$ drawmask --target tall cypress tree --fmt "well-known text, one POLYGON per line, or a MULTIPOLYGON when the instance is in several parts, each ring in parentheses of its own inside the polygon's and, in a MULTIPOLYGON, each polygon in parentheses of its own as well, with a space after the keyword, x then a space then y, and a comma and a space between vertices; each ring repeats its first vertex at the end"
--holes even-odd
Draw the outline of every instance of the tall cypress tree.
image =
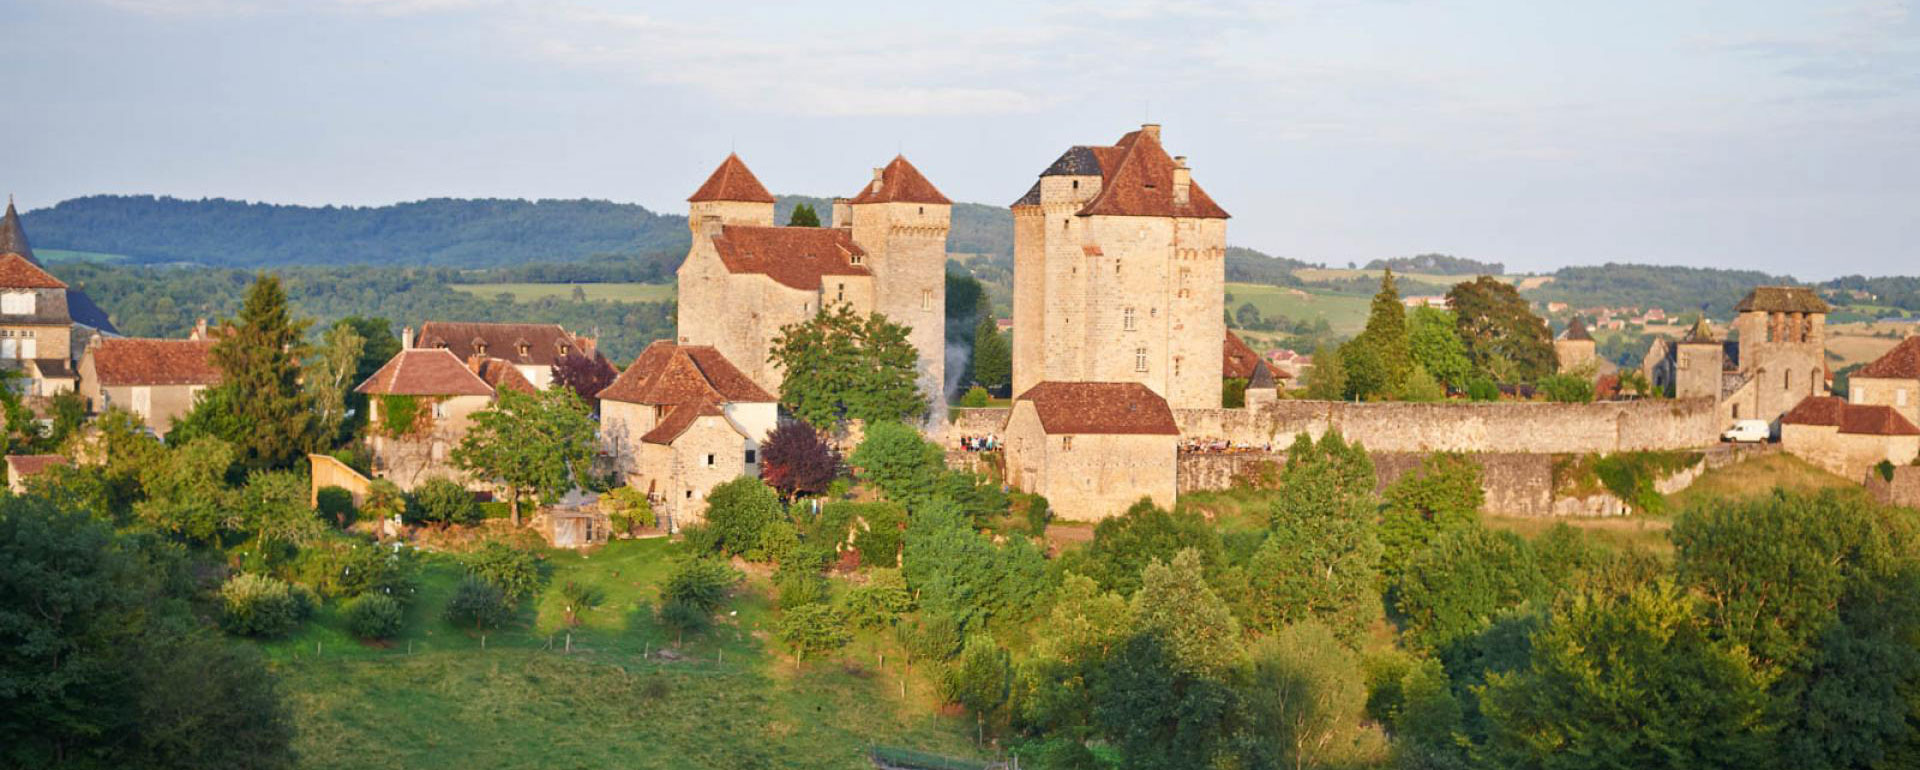
POLYGON ((1343 355, 1348 371, 1350 395, 1370 400, 1398 397, 1404 389, 1413 364, 1407 318, 1391 269, 1384 271, 1380 291, 1373 298, 1368 322, 1364 331, 1347 345, 1353 347, 1352 355, 1343 355))
POLYGON ((319 427, 312 397, 300 385, 300 360, 308 353, 302 337, 309 322, 292 318, 279 277, 262 273, 248 292, 238 319, 225 323, 210 353, 222 373, 221 398, 208 400, 223 403, 233 412, 235 435, 225 437, 241 450, 243 463, 252 467, 285 467, 319 444, 319 427))
POLYGON ((993 391, 1006 386, 1011 381, 1011 353, 1010 344, 1004 335, 999 332, 996 320, 989 314, 984 314, 976 327, 971 361, 972 379, 976 384, 993 391))

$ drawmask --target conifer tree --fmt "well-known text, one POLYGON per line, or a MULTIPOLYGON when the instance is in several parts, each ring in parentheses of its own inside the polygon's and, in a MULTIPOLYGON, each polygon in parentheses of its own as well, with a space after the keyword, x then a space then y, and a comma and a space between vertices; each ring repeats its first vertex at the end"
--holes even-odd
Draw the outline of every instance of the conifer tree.
POLYGON ((1360 399, 1373 400, 1399 397, 1406 385, 1413 363, 1406 315, 1391 270, 1385 270, 1380 289, 1372 301, 1369 319, 1363 332, 1344 346, 1342 357, 1347 369, 1349 395, 1360 399))
POLYGON ((211 350, 211 357, 221 371, 222 381, 218 388, 226 409, 232 413, 235 435, 223 436, 239 449, 241 462, 255 468, 285 467, 318 445, 321 425, 312 395, 302 388, 300 361, 308 353, 303 337, 308 322, 293 318, 279 277, 261 273, 249 291, 238 318, 223 325, 220 335, 211 350))
POLYGON ((996 320, 989 314, 983 314, 975 330, 972 363, 972 382, 990 390, 996 390, 1007 385, 1011 379, 1011 348, 1006 336, 999 332, 996 320))
POLYGON ((815 209, 809 203, 801 203, 796 205, 791 214, 787 225, 791 227, 821 227, 821 222, 815 209))

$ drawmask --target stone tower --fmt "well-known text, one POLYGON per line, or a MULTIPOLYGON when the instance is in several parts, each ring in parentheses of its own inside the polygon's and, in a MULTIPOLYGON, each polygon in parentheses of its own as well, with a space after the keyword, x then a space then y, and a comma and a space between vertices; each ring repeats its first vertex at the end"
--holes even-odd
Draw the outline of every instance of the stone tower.
POLYGON ((1723 393, 1724 350, 1722 344, 1715 336, 1709 323, 1702 317, 1678 344, 1674 356, 1674 398, 1706 397, 1721 400, 1723 393))
POLYGON ((851 230, 852 239, 866 254, 866 264, 873 276, 873 310, 911 329, 909 339, 919 353, 918 383, 923 393, 937 404, 945 404, 945 399, 945 284, 946 243, 951 221, 951 202, 901 155, 874 171, 871 181, 854 197, 834 200, 833 227, 851 230))
POLYGON ((1596 361, 1597 355, 1597 344, 1581 318, 1574 317, 1561 335, 1553 341, 1560 372, 1569 372, 1596 361))
POLYGON ((1220 408, 1223 376, 1225 212, 1192 179, 1184 157, 1170 157, 1160 144, 1160 127, 1149 123, 1109 146, 1074 146, 1058 158, 1012 208, 1015 220, 1014 391, 1016 395, 1043 381, 1141 382, 1177 408, 1220 408))
POLYGON ((1825 378, 1824 318, 1830 307, 1809 289, 1798 287, 1756 287, 1735 308, 1739 314, 1733 324, 1739 335, 1738 371, 1753 383, 1754 418, 1775 420, 1808 397, 1827 394, 1825 378))
POLYGON ((688 221, 695 241, 701 240, 703 228, 711 229, 714 224, 728 225, 773 226, 775 199, 736 154, 730 154, 689 199, 690 208, 688 221))

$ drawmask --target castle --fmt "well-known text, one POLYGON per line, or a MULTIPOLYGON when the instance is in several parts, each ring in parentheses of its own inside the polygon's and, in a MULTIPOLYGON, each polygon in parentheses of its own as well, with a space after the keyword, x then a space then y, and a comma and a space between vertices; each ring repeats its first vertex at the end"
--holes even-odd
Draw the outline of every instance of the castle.
POLYGON ((1656 340, 1644 360, 1643 369, 1650 383, 1677 398, 1712 398, 1720 404, 1723 423, 1746 419, 1777 420, 1806 398, 1826 395, 1825 316, 1831 307, 1805 287, 1758 286, 1736 305, 1737 316, 1732 325, 1738 336, 1736 341, 1722 341, 1703 318, 1677 343, 1656 340))
POLYGON ((872 179, 853 197, 834 200, 831 227, 778 227, 773 224, 775 199, 736 155, 729 155, 689 200, 693 245, 678 272, 678 343, 713 347, 766 391, 777 394, 784 375, 768 356, 783 327, 806 321, 820 311, 843 305, 860 314, 877 313, 910 328, 909 340, 919 353, 917 381, 923 393, 943 401, 946 240, 951 220, 951 202, 903 156, 874 171, 872 179))

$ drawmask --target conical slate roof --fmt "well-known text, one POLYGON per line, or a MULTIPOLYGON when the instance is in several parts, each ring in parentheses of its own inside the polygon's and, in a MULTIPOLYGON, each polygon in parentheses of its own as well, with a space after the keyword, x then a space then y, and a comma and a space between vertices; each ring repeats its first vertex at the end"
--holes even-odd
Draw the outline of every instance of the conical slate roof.
POLYGON ((31 262, 38 264, 20 222, 16 208, 10 198, 3 216, 0 216, 0 254, 12 253, 21 255, 31 262))
POLYGON ((1577 316, 1570 321, 1560 339, 1567 341, 1594 341, 1583 320, 1577 316))
POLYGON ((694 202, 724 201, 774 203, 775 199, 760 182, 737 155, 730 153, 705 182, 687 201, 694 202))

